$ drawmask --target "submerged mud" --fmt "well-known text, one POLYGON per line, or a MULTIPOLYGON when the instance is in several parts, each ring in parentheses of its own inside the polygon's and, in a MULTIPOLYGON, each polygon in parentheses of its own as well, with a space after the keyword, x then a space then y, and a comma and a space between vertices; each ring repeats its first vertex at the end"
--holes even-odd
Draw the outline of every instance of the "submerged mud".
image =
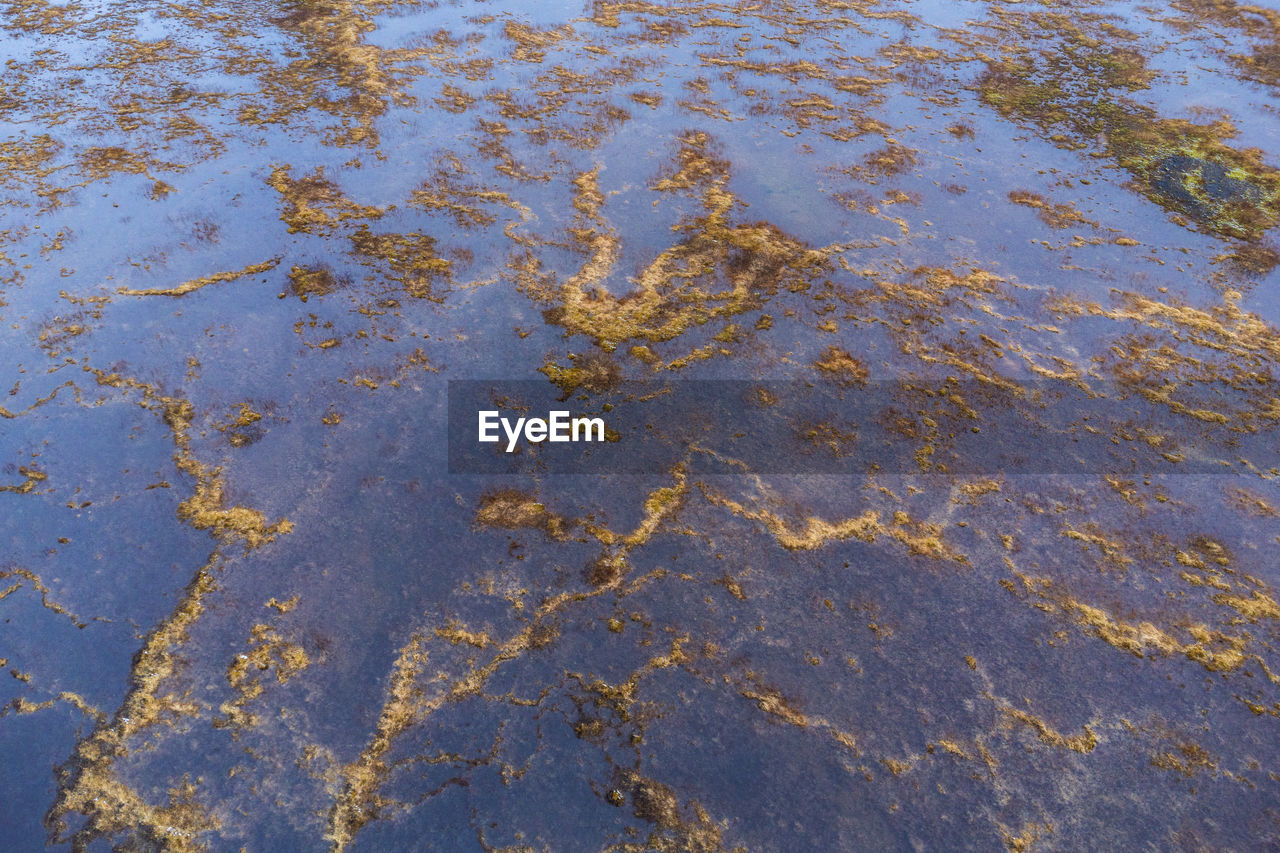
MULTIPOLYGON (((1253 452, 1280 428, 1280 300, 1277 12, 1234 2, 925 3, 864 0, 670 4, 348 0, 200 5, 19 0, 0 4, 0 362, 8 368, 0 388, 0 834, 13 849, 283 850, 1260 849, 1280 844, 1279 463, 1253 452), (521 475, 450 469, 450 381, 536 381, 572 411, 608 415, 611 396, 696 379, 759 382, 741 405, 786 414, 779 382, 879 409, 896 464, 850 455, 868 429, 839 407, 786 424, 807 455, 794 472, 763 447, 739 458, 686 432, 658 470, 565 475, 534 449, 521 475), (1078 419, 1053 439, 1018 448, 1017 468, 960 464, 958 435, 994 430, 1011 412, 1044 418, 1043 388, 1137 407, 1130 421, 1078 419), (1091 468, 1058 464, 1077 440, 1109 448, 1091 468)), ((600 452, 628 452, 617 431, 600 452)))

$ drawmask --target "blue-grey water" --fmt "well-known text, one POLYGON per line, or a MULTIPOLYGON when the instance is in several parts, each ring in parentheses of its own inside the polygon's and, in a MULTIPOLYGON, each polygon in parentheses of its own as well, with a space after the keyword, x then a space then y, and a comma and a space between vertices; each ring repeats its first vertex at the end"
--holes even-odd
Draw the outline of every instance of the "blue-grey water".
POLYGON ((710 3, 337 0, 184 4, 15 0, 0 5, 0 850, 350 851, 1248 850, 1280 847, 1280 539, 1278 221, 1280 213, 1280 10, 1223 0, 1041 3, 813 0, 710 3), (451 382, 509 407, 540 405, 672 421, 631 446, 622 427, 584 470, 533 449, 451 466, 450 431, 474 423, 475 410, 449 411, 451 382), (716 410, 735 401, 780 438, 720 433, 716 410))

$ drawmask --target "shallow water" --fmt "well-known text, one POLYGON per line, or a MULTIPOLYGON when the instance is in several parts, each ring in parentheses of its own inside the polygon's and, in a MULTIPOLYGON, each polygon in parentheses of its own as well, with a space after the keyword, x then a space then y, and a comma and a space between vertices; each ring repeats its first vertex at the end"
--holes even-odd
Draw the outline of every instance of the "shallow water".
POLYGON ((1154 3, 848 2, 652 3, 374 2, 156 4, 15 0, 0 11, 0 405, 0 833, 6 849, 315 850, 1261 849, 1280 844, 1280 702, 1277 449, 1280 255, 1270 235, 1280 215, 1280 11, 1219 0, 1154 3), (612 416, 618 432, 581 467, 536 447, 506 458, 449 453, 475 422, 474 404, 449 406, 479 381, 519 403, 612 416), (735 401, 780 438, 730 434, 710 415, 735 401))

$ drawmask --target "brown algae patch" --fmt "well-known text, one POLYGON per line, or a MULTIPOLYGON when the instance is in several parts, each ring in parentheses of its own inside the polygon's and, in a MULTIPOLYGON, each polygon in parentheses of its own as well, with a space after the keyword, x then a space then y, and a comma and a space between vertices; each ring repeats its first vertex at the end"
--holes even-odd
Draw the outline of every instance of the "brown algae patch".
MULTIPOLYGON (((1174 0, 1172 6, 1194 20, 1193 28, 1212 24, 1230 28, 1244 33, 1254 41, 1249 54, 1232 53, 1227 56, 1245 78, 1274 88, 1280 86, 1280 11, 1252 4, 1240 3, 1235 0, 1174 0)), ((1209 32, 1213 32, 1212 27, 1204 27, 1209 32)))
POLYGON ((1280 249, 1264 241, 1252 243, 1244 242, 1233 247, 1232 251, 1215 257, 1213 263, 1222 263, 1229 274, 1236 278, 1248 281, 1263 278, 1280 265, 1280 249))
POLYGON ((37 713, 53 707, 59 702, 67 704, 86 716, 100 723, 106 719, 105 714, 91 705, 81 695, 68 691, 62 691, 56 697, 38 702, 33 702, 23 697, 17 697, 0 708, 0 719, 11 713, 21 715, 37 713))
POLYGON ((517 61, 536 63, 541 63, 548 49, 573 36, 574 32, 572 25, 565 25, 557 29, 539 30, 509 19, 504 26, 504 36, 514 43, 512 58, 517 61))
POLYGON ((24 478, 22 483, 0 486, 0 493, 29 494, 35 491, 37 487, 48 479, 48 475, 33 466, 19 466, 18 474, 24 478))
POLYGON ((207 598, 217 587, 213 576, 223 563, 222 546, 239 540, 248 548, 256 547, 293 528, 286 519, 269 526, 262 513, 245 507, 226 507, 220 470, 203 465, 189 449, 194 409, 188 401, 164 395, 152 385, 86 367, 100 385, 141 392, 143 406, 159 414, 173 434, 175 467, 196 480, 193 496, 181 504, 178 515, 199 529, 209 529, 218 541, 218 548, 196 572, 173 611, 146 635, 130 671, 128 692, 115 714, 78 742, 71 757, 56 770, 59 785, 56 799, 45 818, 52 838, 82 847, 97 839, 112 839, 123 835, 151 848, 178 851, 203 850, 200 835, 218 827, 218 821, 196 800, 196 787, 188 779, 169 789, 168 803, 160 806, 149 802, 120 778, 114 764, 129 755, 131 742, 150 729, 202 714, 204 708, 184 691, 175 693, 169 686, 186 665, 182 647, 193 624, 204 614, 207 598), (84 822, 68 834, 67 821, 72 815, 83 815, 84 822))
POLYGON ((1084 725, 1081 733, 1074 735, 1064 735, 1034 714, 1017 708, 1006 702, 1000 702, 1000 709, 1012 720, 1031 728, 1042 742, 1051 746, 1071 750, 1083 754, 1092 752, 1098 743, 1097 735, 1088 724, 1084 725))
POLYGON ((84 629, 87 624, 64 606, 53 599, 52 592, 39 576, 29 570, 19 567, 12 566, 0 570, 0 581, 18 579, 17 582, 0 590, 0 601, 15 592, 25 584, 40 594, 42 606, 49 611, 67 618, 78 628, 84 629))
MULTIPOLYGON (((1119 618, 1105 609, 1079 601, 1049 579, 1019 575, 1023 593, 1052 605, 1050 612, 1056 610, 1109 645, 1140 658, 1182 656, 1198 663, 1211 672, 1233 672, 1241 670, 1252 660, 1269 681, 1280 683, 1280 678, 1272 674, 1265 661, 1256 654, 1246 653, 1249 634, 1232 635, 1216 630, 1202 623, 1189 623, 1182 629, 1188 636, 1187 640, 1180 640, 1176 634, 1149 621, 1132 621, 1119 618)), ((1274 602, 1260 597, 1250 600, 1225 601, 1227 605, 1239 608, 1258 607, 1258 615, 1270 616, 1274 602)), ((1011 582, 1004 581, 1005 588, 1018 595, 1018 588, 1011 582)))
POLYGON ((757 308, 766 297, 786 283, 814 275, 826 267, 828 251, 812 250, 767 224, 731 225, 728 217, 738 202, 724 187, 728 177, 726 163, 713 154, 709 135, 699 132, 682 136, 676 168, 653 185, 660 192, 697 191, 706 213, 681 227, 685 239, 660 253, 634 281, 632 291, 616 297, 606 283, 613 277, 620 250, 620 236, 603 218, 604 195, 599 190, 594 170, 575 178, 577 219, 569 235, 591 258, 561 285, 542 271, 538 259, 528 254, 515 268, 517 280, 527 294, 549 305, 545 318, 573 333, 589 336, 607 350, 627 340, 662 342, 677 338, 695 326, 757 308))
POLYGON ((1053 45, 1037 51, 1010 49, 1003 60, 991 60, 977 87, 983 101, 1004 115, 1038 125, 1062 146, 1074 148, 1097 146, 1133 176, 1135 188, 1153 201, 1218 235, 1254 241, 1280 220, 1280 171, 1262 161, 1261 150, 1235 148, 1225 143, 1237 133, 1226 120, 1207 125, 1166 117, 1127 96, 1148 86, 1152 78, 1141 52, 1128 44, 1117 44, 1116 27, 1106 32, 1091 15, 1069 17, 1059 13, 1036 13, 1022 17, 1011 14, 1003 15, 1008 35, 1041 44, 1047 34, 1053 45))
POLYGON ((201 470, 194 495, 179 505, 178 516, 197 529, 209 530, 216 535, 242 539, 247 547, 251 548, 273 541, 277 535, 290 533, 294 526, 287 519, 268 525, 265 515, 260 511, 240 506, 227 506, 223 492, 224 486, 218 470, 209 471, 201 470))
POLYGON ((235 693, 235 698, 221 705, 222 718, 214 718, 214 726, 240 728, 254 725, 258 719, 246 707, 264 693, 263 679, 269 674, 274 676, 276 682, 283 684, 310 665, 312 661, 305 649, 299 644, 286 640, 271 626, 259 623, 251 627, 248 649, 237 655, 227 669, 226 676, 228 684, 235 693))
POLYGON ((478 526, 511 530, 520 529, 540 529, 553 539, 563 539, 574 525, 573 521, 549 511, 530 494, 513 489, 503 489, 487 494, 482 499, 474 517, 478 526))
POLYGON ((552 382, 568 395, 581 388, 594 392, 602 392, 615 387, 622 381, 622 369, 609 353, 597 350, 583 354, 570 353, 568 357, 571 365, 563 367, 553 361, 538 369, 552 382))
POLYGON ((330 232, 346 219, 376 219, 382 215, 383 209, 356 203, 345 196, 333 181, 325 176, 323 167, 318 167, 309 175, 296 179, 291 176, 291 166, 276 166, 267 181, 268 185, 277 191, 285 202, 285 208, 280 218, 287 224, 289 233, 299 232, 325 234, 330 232))
POLYGON ((835 521, 810 516, 797 523, 790 522, 780 515, 766 508, 754 509, 717 493, 704 484, 699 483, 702 493, 711 504, 719 506, 746 520, 760 523, 786 550, 803 551, 819 549, 830 543, 854 539, 872 544, 884 536, 905 546, 909 554, 968 565, 967 556, 948 545, 942 537, 943 529, 940 525, 914 520, 905 511, 895 510, 889 523, 882 522, 880 510, 869 509, 858 515, 835 521))
POLYGON ((304 302, 308 301, 309 297, 313 295, 322 296, 334 292, 339 287, 339 280, 327 266, 309 266, 293 265, 290 270, 288 276, 290 284, 290 290, 304 302))
POLYGON ((59 783, 58 795, 46 818, 53 839, 84 846, 95 839, 126 835, 163 850, 194 851, 206 849, 198 840, 200 834, 217 827, 217 823, 195 799, 195 788, 188 781, 171 790, 167 805, 153 805, 120 779, 114 768, 115 761, 129 755, 129 743, 142 732, 181 717, 198 715, 200 708, 185 696, 164 691, 164 685, 180 670, 181 647, 189 627, 204 613, 203 598, 214 589, 213 562, 200 568, 176 609, 146 637, 130 672, 130 691, 112 719, 102 723, 87 737, 79 741, 71 758, 55 770, 59 783), (66 820, 73 815, 84 815, 85 823, 67 837, 66 820))
MULTIPOLYGON (((469 174, 465 163, 456 156, 449 155, 442 158, 433 175, 409 196, 409 204, 426 211, 447 213, 458 228, 465 230, 487 227, 498 221, 498 215, 491 210, 492 205, 520 213, 522 222, 533 217, 530 209, 511 198, 508 193, 475 181, 463 181, 462 176, 469 174)), ((524 239, 519 237, 514 230, 516 223, 509 223, 504 229, 504 236, 516 243, 522 243, 524 239)))
POLYGON ((859 360, 853 357, 848 351, 831 344, 812 365, 822 376, 839 385, 864 385, 868 379, 869 373, 865 365, 859 360))
POLYGON ((1151 765, 1160 769, 1178 772, 1188 779, 1200 772, 1211 773, 1218 768, 1207 751, 1199 745, 1191 742, 1184 742, 1176 745, 1175 749, 1154 754, 1151 758, 1151 765))
MULTIPOLYGON (((635 771, 627 771, 619 788, 629 791, 633 815, 652 825, 653 830, 643 843, 627 843, 612 845, 609 849, 618 853, 646 853, 651 850, 660 853, 731 853, 724 845, 721 825, 714 821, 699 801, 693 799, 683 806, 672 788, 654 779, 646 777, 635 771)), ((738 852, 744 848, 733 848, 738 852)))
POLYGON ((1041 195, 1025 190, 1018 190, 1009 192, 1008 197, 1012 203, 1035 209, 1041 221, 1053 228, 1058 229, 1066 228, 1078 223, 1093 226, 1098 224, 1085 217, 1069 203, 1051 203, 1041 195))
MULTIPOLYGON (((416 633, 402 646, 393 665, 379 719, 372 736, 359 757, 341 768, 341 789, 328 816, 327 839, 335 852, 346 849, 363 826, 399 805, 378 793, 393 768, 387 757, 395 740, 448 704, 479 695, 490 678, 503 666, 554 641, 558 614, 577 603, 618 590, 626 578, 620 573, 592 590, 549 594, 506 641, 473 631, 451 621, 432 629, 416 633), (489 653, 484 663, 471 663, 468 673, 428 692, 419 683, 429 672, 429 644, 432 637, 452 645, 463 645, 489 653)), ((477 524, 504 529, 564 529, 571 525, 559 517, 552 515, 529 494, 510 489, 497 491, 483 498, 477 513, 477 524)), ((584 527, 603 544, 617 546, 619 555, 643 544, 676 509, 687 487, 682 468, 674 471, 675 485, 654 490, 644 502, 644 516, 633 532, 621 534, 583 522, 584 527)), ((639 678, 657 669, 682 665, 687 659, 676 640, 669 653, 653 657, 625 683, 611 690, 621 699, 632 703, 639 678)))
POLYGON ((429 61, 445 61, 453 57, 455 45, 443 30, 411 47, 385 48, 365 40, 365 36, 377 28, 372 16, 395 5, 395 0, 321 0, 317 2, 287 4, 286 13, 270 22, 297 41, 285 55, 292 58, 287 64, 261 63, 258 69, 264 101, 244 105, 237 118, 246 125, 282 122, 293 114, 324 113, 337 117, 342 124, 331 129, 325 140, 330 144, 376 146, 380 140, 374 123, 393 106, 411 106, 414 100, 403 90, 413 78, 426 72, 429 61))
POLYGON ((281 258, 275 258, 264 262, 250 265, 238 271, 221 272, 188 281, 170 288, 148 288, 144 289, 118 288, 116 292, 122 295, 147 296, 151 295, 182 296, 213 284, 232 281, 248 276, 268 272, 276 268, 280 262, 281 258))
POLYGON ((387 803, 376 793, 389 769, 384 757, 397 737, 414 724, 419 717, 432 709, 416 680, 429 659, 422 636, 415 635, 400 650, 393 666, 384 702, 371 740, 356 762, 343 768, 343 789, 329 816, 329 831, 326 837, 335 852, 343 850, 365 824, 379 816, 387 803))
POLYGON ((452 280, 452 262, 437 256, 435 239, 419 232, 403 234, 373 234, 363 225, 351 238, 353 251, 362 258, 378 261, 390 270, 389 278, 399 284, 407 294, 415 298, 442 299, 434 293, 438 287, 452 280))
POLYGON ((754 703, 756 707, 774 722, 803 729, 823 732, 842 748, 857 756, 859 752, 856 737, 824 717, 809 714, 800 709, 795 702, 787 697, 774 686, 762 683, 757 676, 749 672, 739 687, 739 695, 754 703))
POLYGON ((1125 389, 1204 424, 1220 424, 1252 432, 1272 428, 1280 416, 1280 398, 1270 377, 1270 366, 1280 360, 1280 334, 1259 315, 1242 309, 1239 291, 1226 291, 1220 304, 1200 308, 1175 300, 1161 301, 1134 293, 1114 291, 1111 307, 1069 297, 1053 297, 1045 307, 1062 317, 1102 317, 1138 327, 1113 342, 1107 352, 1095 357, 1097 365, 1125 389), (1230 393, 1209 395, 1215 388, 1230 393))
POLYGON ((902 175, 914 168, 918 163, 917 151, 899 143, 891 142, 884 147, 871 152, 864 157, 861 165, 848 168, 845 173, 874 185, 879 179, 902 175))

